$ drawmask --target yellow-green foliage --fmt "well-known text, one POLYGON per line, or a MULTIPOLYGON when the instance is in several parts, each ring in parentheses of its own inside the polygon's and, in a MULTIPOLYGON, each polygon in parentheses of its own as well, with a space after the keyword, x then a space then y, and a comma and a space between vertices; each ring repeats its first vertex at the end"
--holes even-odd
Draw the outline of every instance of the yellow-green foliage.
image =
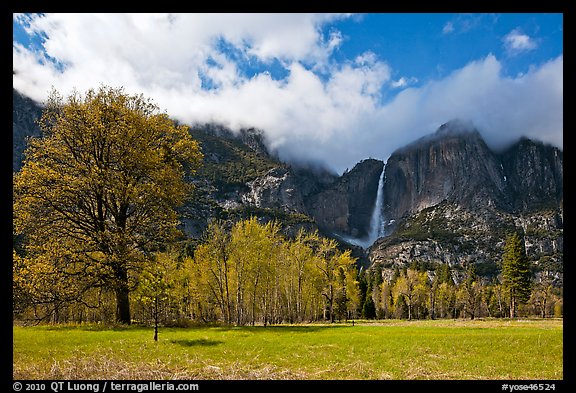
MULTIPOLYGON (((348 274, 353 273, 355 259, 350 256, 350 251, 340 252, 335 242, 321 237, 317 233, 307 234, 302 231, 291 241, 280 234, 278 225, 273 221, 262 225, 254 218, 237 222, 228 233, 219 222, 211 224, 207 232, 206 241, 197 248, 192 262, 186 263, 194 269, 198 307, 197 313, 204 319, 220 319, 226 322, 242 325, 260 322, 265 324, 284 321, 297 322, 322 319, 325 305, 329 316, 334 314, 333 306, 336 295, 344 289, 343 283, 337 280, 337 272, 341 269, 348 274), (211 315, 206 314, 207 310, 213 311, 211 315)), ((349 288, 348 301, 354 301, 355 288, 349 288)), ((348 287, 354 286, 354 281, 348 280, 348 287)))
MULTIPOLYGON (((189 135, 186 127, 178 127, 152 103, 141 96, 131 96, 118 89, 101 87, 97 90, 89 90, 84 96, 74 92, 65 100, 56 92, 51 93, 40 121, 43 137, 30 139, 23 167, 14 177, 14 231, 25 240, 25 257, 21 260, 16 274, 25 274, 28 287, 19 286, 37 303, 55 304, 82 300, 83 294, 95 287, 106 288, 115 292, 125 307, 128 293, 133 284, 134 272, 144 263, 147 253, 172 240, 178 222, 175 207, 183 203, 190 190, 190 185, 185 182, 185 174, 195 171, 202 159, 199 145, 189 135)), ((129 308, 120 317, 125 322, 129 321, 129 308)))
POLYGON ((134 317, 137 322, 148 323, 159 318, 163 325, 186 326, 193 322, 221 322, 239 325, 288 322, 293 323, 333 318, 337 310, 339 319, 352 316, 359 303, 359 291, 354 258, 348 252, 341 252, 334 241, 320 237, 317 232, 309 233, 302 230, 292 240, 281 235, 277 222, 261 223, 255 218, 239 221, 230 228, 226 228, 225 223, 216 221, 210 224, 202 242, 196 247, 193 257, 179 257, 176 253, 167 252, 156 254, 140 273, 140 285, 134 293, 135 307, 134 317), (335 310, 336 299, 341 309, 335 310))

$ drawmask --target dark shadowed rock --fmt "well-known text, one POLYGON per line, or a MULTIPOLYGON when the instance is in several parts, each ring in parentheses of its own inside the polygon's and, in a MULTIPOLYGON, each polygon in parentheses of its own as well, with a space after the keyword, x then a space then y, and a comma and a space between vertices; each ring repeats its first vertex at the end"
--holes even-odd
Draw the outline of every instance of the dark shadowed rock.
POLYGON ((522 212, 558 206, 563 198, 563 152, 557 148, 524 138, 499 155, 509 187, 510 197, 514 210, 522 212))
POLYGON ((29 98, 19 93, 17 90, 13 89, 13 171, 19 171, 21 167, 24 156, 24 151, 26 147, 26 138, 31 137, 37 137, 42 134, 36 121, 41 116, 42 108, 40 104, 29 98))
POLYGON ((368 236, 371 216, 375 204, 379 179, 382 172, 384 163, 374 159, 368 159, 359 163, 351 170, 325 189, 309 197, 305 202, 310 215, 315 219, 319 227, 327 231, 357 238, 368 236))

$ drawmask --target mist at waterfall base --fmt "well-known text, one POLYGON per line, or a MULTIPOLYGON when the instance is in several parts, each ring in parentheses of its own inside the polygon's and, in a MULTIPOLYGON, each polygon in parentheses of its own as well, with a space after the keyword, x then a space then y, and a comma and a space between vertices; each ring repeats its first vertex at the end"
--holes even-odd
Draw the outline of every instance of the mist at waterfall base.
POLYGON ((385 235, 383 207, 384 200, 384 194, 385 168, 384 164, 379 180, 374 208, 371 216, 369 233, 367 237, 363 238, 355 238, 339 235, 341 239, 350 244, 366 249, 370 247, 377 239, 385 235))

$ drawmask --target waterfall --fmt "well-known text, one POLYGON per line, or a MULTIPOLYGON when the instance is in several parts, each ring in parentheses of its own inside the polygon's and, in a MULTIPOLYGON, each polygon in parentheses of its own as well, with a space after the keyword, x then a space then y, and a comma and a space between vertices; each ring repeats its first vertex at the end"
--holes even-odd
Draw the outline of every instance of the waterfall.
POLYGON ((377 239, 385 234, 384 227, 384 219, 383 212, 384 196, 385 164, 379 179, 375 203, 370 222, 369 233, 367 237, 362 239, 343 236, 340 236, 342 239, 349 243, 360 247, 366 249, 372 245, 377 239))
POLYGON ((385 164, 379 179, 377 192, 375 204, 370 223, 370 230, 368 240, 369 244, 371 245, 380 237, 384 235, 384 226, 383 207, 384 191, 385 169, 385 164))

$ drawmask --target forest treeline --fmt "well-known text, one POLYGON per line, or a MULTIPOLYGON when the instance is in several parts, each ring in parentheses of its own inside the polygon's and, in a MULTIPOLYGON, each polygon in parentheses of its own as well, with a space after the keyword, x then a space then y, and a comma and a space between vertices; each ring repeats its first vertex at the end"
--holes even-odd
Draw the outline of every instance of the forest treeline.
MULTIPOLYGON (((217 220, 209 225, 202 241, 191 255, 176 250, 155 253, 133 278, 130 299, 133 305, 133 321, 137 323, 176 326, 216 322, 238 325, 301 323, 358 319, 409 319, 510 317, 511 297, 510 283, 495 278, 490 281, 476 274, 472 263, 459 272, 460 281, 456 283, 454 271, 446 264, 437 265, 434 270, 415 260, 410 267, 393 269, 385 275, 377 265, 365 271, 357 268, 356 261, 348 251, 341 251, 334 240, 301 230, 293 239, 283 235, 276 220, 261 224, 255 217, 231 225, 217 220)), ((40 291, 53 290, 54 302, 30 302, 27 307, 21 308, 20 319, 59 322, 95 322, 114 323, 115 317, 114 292, 97 286, 86 291, 81 296, 65 301, 57 285, 30 287, 36 280, 28 280, 20 274, 15 277, 18 288, 29 296, 46 296, 40 291)), ((531 282, 528 291, 517 300, 515 316, 562 316, 562 296, 551 282, 531 282)), ((512 235, 508 240, 509 245, 514 240, 512 235)), ((16 263, 21 259, 15 254, 16 263)))

